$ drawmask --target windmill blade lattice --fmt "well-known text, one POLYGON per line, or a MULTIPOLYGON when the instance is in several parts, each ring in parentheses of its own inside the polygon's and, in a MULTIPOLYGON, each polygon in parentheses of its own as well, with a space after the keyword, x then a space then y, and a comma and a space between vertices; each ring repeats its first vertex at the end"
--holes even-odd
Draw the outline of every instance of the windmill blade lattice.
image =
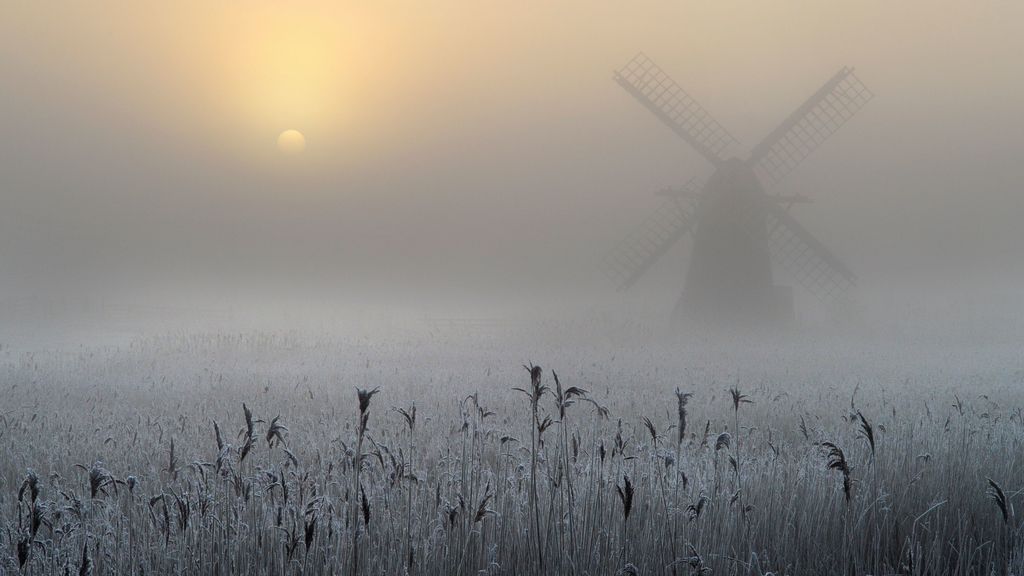
POLYGON ((768 230, 770 249, 777 262, 792 275, 795 280, 808 290, 826 302, 843 298, 856 282, 855 276, 808 231, 794 219, 786 209, 773 202, 766 202, 764 213, 768 230))
POLYGON ((826 83, 753 150, 748 161, 764 185, 771 185, 783 179, 830 136, 834 133, 872 98, 873 94, 854 74, 852 68, 844 67, 826 83))
POLYGON ((710 114, 645 54, 639 53, 613 76, 616 81, 670 128, 711 162, 717 164, 723 161, 728 150, 737 142, 710 114))
POLYGON ((671 197, 663 202, 659 208, 628 235, 605 257, 604 261, 608 274, 617 285, 620 291, 627 289, 634 283, 663 255, 695 225, 696 198, 691 197, 671 197))

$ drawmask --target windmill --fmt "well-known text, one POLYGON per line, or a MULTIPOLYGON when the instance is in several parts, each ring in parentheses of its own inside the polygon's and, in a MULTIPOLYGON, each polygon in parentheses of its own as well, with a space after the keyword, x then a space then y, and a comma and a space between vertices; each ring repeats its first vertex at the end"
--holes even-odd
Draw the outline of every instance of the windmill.
POLYGON ((692 235, 692 249, 682 293, 672 318, 676 322, 685 319, 714 324, 759 324, 784 322, 793 316, 792 289, 774 284, 772 266, 773 260, 804 288, 827 303, 844 298, 855 283, 855 276, 795 219, 789 210, 795 205, 810 202, 804 196, 767 193, 872 98, 872 94, 855 76, 852 68, 842 68, 742 159, 729 155, 737 143, 727 130, 648 57, 641 52, 614 74, 615 81, 715 167, 708 181, 657 192, 665 198, 660 207, 606 256, 605 262, 620 291, 629 288, 683 237, 692 235))

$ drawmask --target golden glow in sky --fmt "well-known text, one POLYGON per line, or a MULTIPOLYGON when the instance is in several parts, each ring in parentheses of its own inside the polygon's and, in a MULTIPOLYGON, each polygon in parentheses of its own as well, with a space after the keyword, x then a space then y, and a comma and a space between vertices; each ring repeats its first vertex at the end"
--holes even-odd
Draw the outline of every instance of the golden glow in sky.
POLYGON ((17 27, 0 21, 0 52, 19 56, 14 62, 54 94, 73 94, 79 105, 122 119, 133 129, 190 148, 201 145, 205 155, 227 161, 264 166, 281 154, 274 142, 283 130, 296 128, 318 145, 304 154, 322 165, 335 164, 339 156, 354 164, 382 151, 395 134, 396 106, 404 107, 422 76, 416 63, 418 33, 407 19, 376 7, 316 1, 288 3, 255 0, 241 4, 184 1, 175 3, 125 2, 113 11, 97 10, 90 2, 71 2, 56 11, 30 3, 11 7, 17 27))
MULTIPOLYGON (((345 88, 352 85, 351 70, 352 47, 348 45, 344 21, 329 22, 308 11, 268 9, 237 14, 225 31, 221 46, 219 67, 223 72, 221 89, 226 102, 232 103, 236 121, 249 131, 298 125, 315 127, 321 131, 338 130, 353 105, 351 91, 345 88)), ((281 135, 290 143, 289 150, 296 151, 301 134, 295 133, 281 135)))
MULTIPOLYGON (((856 65, 874 85, 899 83, 909 101, 926 92, 930 103, 967 96, 991 110, 993 98, 1009 110, 1018 103, 1022 86, 1001 62, 1019 43, 1012 27, 1021 4, 1003 3, 998 10, 957 4, 937 10, 928 2, 895 3, 873 0, 837 7, 831 3, 808 3, 798 7, 753 0, 733 3, 677 2, 596 3, 583 0, 549 3, 536 0, 502 5, 445 0, 378 3, 313 0, 243 2, 119 0, 106 10, 87 0, 61 2, 10 2, 0 20, 0 63, 4 78, 28 78, 66 111, 89 110, 89 117, 110 117, 145 140, 184 150, 202 149, 202 156, 249 166, 271 166, 281 155, 274 142, 283 130, 297 127, 313 145, 303 153, 308 165, 340 168, 392 161, 400 153, 419 160, 480 150, 481 142, 515 142, 517 132, 571 120, 596 124, 608 115, 633 112, 609 79, 611 70, 642 49, 671 71, 696 98, 748 144, 774 127, 775 114, 799 102, 840 64, 856 65), (942 90, 953 68, 965 75, 954 90, 942 90), (1008 85, 999 91, 980 88, 995 79, 1008 85)), ((520 135, 525 140, 548 139, 546 135, 520 135)))

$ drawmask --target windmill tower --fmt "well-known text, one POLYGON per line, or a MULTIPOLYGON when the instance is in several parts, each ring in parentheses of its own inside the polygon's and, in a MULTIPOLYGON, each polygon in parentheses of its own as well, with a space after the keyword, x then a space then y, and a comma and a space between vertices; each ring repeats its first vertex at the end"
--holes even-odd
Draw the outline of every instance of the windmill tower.
POLYGON ((704 324, 747 325, 783 323, 793 316, 792 290, 774 283, 772 263, 776 263, 809 292, 827 302, 843 298, 855 283, 855 276, 790 214, 792 206, 810 201, 802 196, 788 196, 768 192, 872 98, 871 92, 854 76, 853 69, 844 67, 761 141, 744 160, 728 154, 737 142, 714 118, 650 59, 641 52, 614 74, 615 81, 714 166, 714 172, 706 182, 697 184, 692 180, 681 188, 662 190, 657 194, 667 197, 659 208, 606 256, 605 262, 620 291, 629 288, 684 236, 692 235, 692 249, 683 291, 672 317, 674 322, 689 320, 704 324))

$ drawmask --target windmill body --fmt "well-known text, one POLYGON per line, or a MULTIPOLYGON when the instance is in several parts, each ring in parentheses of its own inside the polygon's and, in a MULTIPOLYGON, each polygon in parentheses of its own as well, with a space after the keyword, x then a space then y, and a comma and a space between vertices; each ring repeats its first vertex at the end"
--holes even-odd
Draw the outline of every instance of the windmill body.
POLYGON ((651 60, 641 53, 615 74, 614 80, 707 160, 715 169, 704 185, 691 184, 659 193, 667 197, 661 206, 606 257, 606 265, 621 289, 628 288, 684 237, 692 235, 692 248, 684 287, 672 317, 679 323, 734 326, 784 323, 793 317, 793 296, 790 289, 774 284, 773 261, 808 292, 828 302, 844 299, 855 281, 854 275, 789 213, 794 205, 809 202, 806 198, 768 192, 865 104, 873 96, 853 74, 853 70, 844 67, 788 117, 743 159, 728 154, 737 142, 715 119, 651 60))
POLYGON ((779 300, 779 289, 774 285, 766 225, 762 205, 765 194, 754 173, 739 159, 731 159, 723 164, 710 178, 697 207, 697 223, 683 292, 673 316, 676 323, 691 320, 704 324, 738 325, 778 321, 792 313, 779 300))

